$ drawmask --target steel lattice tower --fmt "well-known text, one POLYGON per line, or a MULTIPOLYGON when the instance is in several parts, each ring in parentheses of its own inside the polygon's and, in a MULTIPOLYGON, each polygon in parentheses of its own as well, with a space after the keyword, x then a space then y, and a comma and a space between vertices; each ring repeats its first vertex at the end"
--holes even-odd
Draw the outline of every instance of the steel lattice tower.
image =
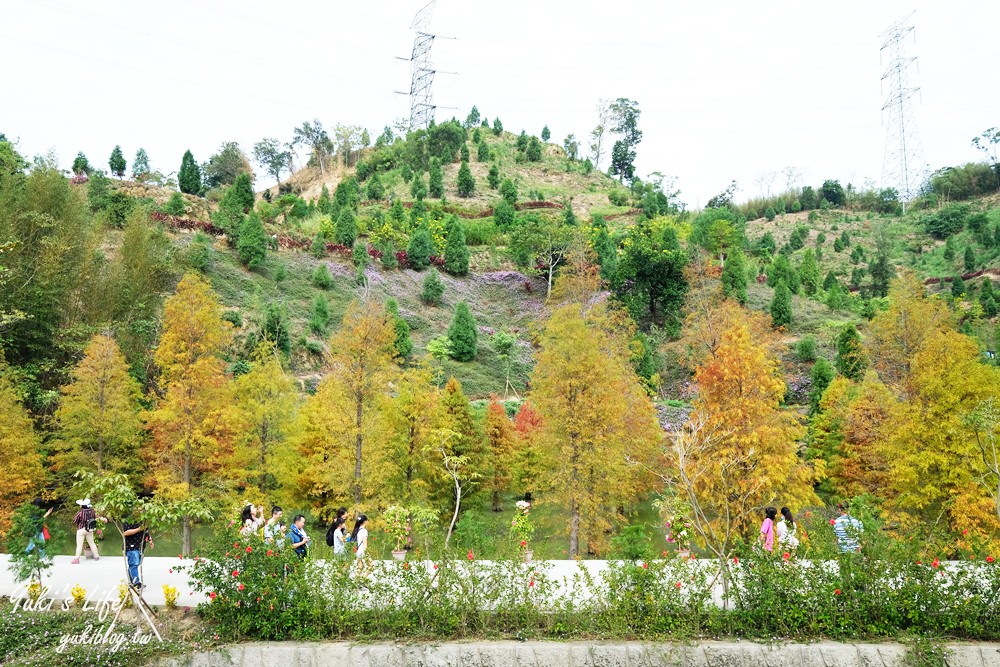
POLYGON ((882 109, 887 129, 882 178, 882 187, 896 189, 904 205, 918 195, 925 173, 925 165, 910 101, 920 88, 908 86, 908 70, 918 59, 905 55, 904 40, 914 29, 910 22, 912 18, 912 13, 896 22, 883 33, 884 41, 880 50, 880 58, 888 51, 888 64, 882 79, 883 85, 888 81, 889 91, 882 109))
POLYGON ((430 51, 436 36, 427 32, 436 1, 432 0, 416 14, 410 28, 416 32, 410 61, 411 65, 410 112, 410 129, 426 129, 434 118, 435 108, 432 95, 432 84, 436 73, 431 64, 430 51))

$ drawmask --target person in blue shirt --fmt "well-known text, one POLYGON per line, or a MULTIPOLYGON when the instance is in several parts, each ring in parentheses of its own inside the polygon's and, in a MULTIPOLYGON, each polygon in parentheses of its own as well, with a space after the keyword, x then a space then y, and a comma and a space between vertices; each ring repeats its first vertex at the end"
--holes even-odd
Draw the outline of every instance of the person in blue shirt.
POLYGON ((849 514, 849 508, 846 503, 838 503, 837 509, 840 513, 839 517, 833 521, 833 529, 838 541, 839 548, 842 553, 853 553, 861 551, 861 547, 859 542, 859 538, 863 532, 863 526, 860 521, 849 514))
POLYGON ((291 527, 289 530, 289 538, 292 546, 301 559, 306 557, 308 549, 308 544, 311 538, 307 536, 304 529, 305 523, 305 516, 300 514, 295 516, 291 527))

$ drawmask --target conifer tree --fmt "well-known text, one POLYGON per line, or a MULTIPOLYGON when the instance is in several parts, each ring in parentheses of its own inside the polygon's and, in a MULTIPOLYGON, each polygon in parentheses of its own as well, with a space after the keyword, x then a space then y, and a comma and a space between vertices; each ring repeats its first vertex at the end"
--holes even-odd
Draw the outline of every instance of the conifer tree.
POLYGON ((441 298, 445 289, 445 286, 436 270, 432 270, 425 278, 422 284, 421 299, 425 304, 436 306, 441 305, 441 298))
POLYGON ((516 443, 513 425, 501 403, 492 395, 486 411, 485 424, 485 434, 486 444, 489 455, 487 459, 488 468, 484 486, 491 494, 491 505, 494 512, 502 511, 501 497, 510 487, 512 469, 516 452, 516 443))
POLYGON ((492 127, 494 135, 499 136, 503 133, 503 125, 499 117, 495 117, 493 123, 492 127))
POLYGON ((494 221, 498 229, 503 230, 509 229, 514 225, 516 218, 516 211, 513 205, 505 199, 498 202, 494 208, 494 221))
MULTIPOLYGON (((177 292, 164 303, 163 333, 153 358, 159 368, 162 396, 146 420, 153 437, 151 478, 161 496, 174 500, 219 498, 239 477, 240 471, 233 459, 233 438, 236 422, 231 403, 231 387, 225 374, 225 363, 222 356, 232 341, 232 326, 222 318, 222 307, 208 283, 198 275, 189 273, 178 283, 177 292)), ((182 519, 182 554, 191 554, 191 518, 182 519)))
POLYGON ((528 146, 528 136, 523 129, 518 136, 516 142, 516 147, 519 152, 524 153, 528 146))
POLYGON ((477 161, 484 163, 489 161, 491 156, 489 145, 485 142, 479 142, 477 150, 477 161))
POLYGON ((428 192, 430 197, 435 198, 440 198, 444 195, 443 174, 440 160, 433 156, 430 161, 428 192))
POLYGON ((340 213, 338 217, 334 233, 334 242, 343 246, 352 247, 357 237, 357 226, 354 214, 349 208, 345 208, 340 213))
POLYGON ((297 446, 304 459, 301 469, 296 471, 297 487, 316 513, 330 516, 338 505, 349 500, 356 505, 379 494, 381 469, 393 463, 387 458, 390 450, 389 407, 391 403, 390 391, 398 374, 395 345, 396 333, 393 323, 381 304, 352 302, 347 308, 340 329, 330 338, 330 372, 320 384, 315 394, 307 399, 301 413, 297 446))
POLYGON ((957 300, 961 300, 964 296, 966 292, 966 289, 964 281, 961 276, 956 274, 951 282, 951 294, 953 299, 957 300))
POLYGON ((468 161, 463 160, 457 174, 457 188, 459 196, 464 198, 471 197, 475 191, 475 180, 470 169, 468 161))
POLYGON ((451 344, 450 356, 457 361, 465 362, 473 360, 477 354, 477 346, 478 332, 476 322, 466 302, 462 300, 456 307, 454 316, 448 331, 448 338, 451 344))
POLYGON ((186 206, 185 201, 180 192, 173 192, 167 202, 163 207, 163 211, 169 215, 182 216, 186 213, 186 206))
POLYGON ((332 276, 330 274, 326 263, 321 263, 316 268, 311 275, 312 283, 317 287, 321 289, 327 290, 331 288, 333 284, 332 276))
POLYGON ((72 381, 61 389, 62 397, 55 417, 59 428, 54 459, 55 467, 60 473, 68 475, 80 470, 89 470, 99 474, 108 471, 127 473, 134 471, 136 462, 134 457, 143 428, 140 416, 140 386, 129 374, 127 363, 116 341, 107 335, 98 334, 91 339, 80 362, 71 373, 72 381))
POLYGON ((389 298, 386 302, 386 310, 391 315, 394 320, 394 326, 396 334, 395 345, 396 353, 400 359, 407 359, 412 352, 413 346, 410 336, 410 325, 399 314, 398 302, 393 298, 389 298))
POLYGON ((257 213, 253 212, 245 218, 241 225, 237 245, 237 249, 240 261, 244 266, 253 271, 263 267, 266 259, 267 249, 267 238, 263 223, 257 213))
POLYGON ((32 420, 20 401, 6 364, 0 353, 0 465, 3 471, 3 483, 0 487, 0 534, 6 534, 11 524, 11 517, 15 509, 33 496, 35 491, 44 483, 45 473, 40 455, 41 441, 33 426, 32 420))
POLYGON ((385 197, 385 188, 378 171, 370 177, 366 186, 366 195, 369 200, 374 201, 382 201, 385 197))
POLYGON ((983 280, 979 296, 979 300, 985 316, 990 318, 995 317, 998 313, 998 305, 996 301, 996 296, 993 290, 992 281, 987 275, 983 280))
POLYGON ((116 145, 111 154, 109 162, 110 173, 114 175, 120 179, 123 178, 127 168, 127 164, 120 146, 116 145))
POLYGON ((445 270, 452 275, 463 276, 468 274, 470 253, 468 248, 463 225, 456 216, 452 216, 447 228, 447 243, 445 251, 445 270))
POLYGON ((79 151, 72 164, 72 172, 77 175, 88 174, 91 172, 91 167, 87 158, 82 151, 79 151))
POLYGON ((836 368, 841 375, 856 382, 862 380, 867 364, 860 336, 854 324, 848 324, 843 327, 836 340, 837 353, 836 358, 836 368))
POLYGON ((791 291, 782 279, 775 288, 770 307, 770 311, 772 319, 772 326, 775 328, 790 326, 792 319, 792 304, 791 291))
POLYGON ((546 124, 541 131, 541 140, 544 142, 548 142, 551 136, 551 132, 546 124))
POLYGON ((966 271, 973 272, 976 270, 976 256, 971 244, 966 246, 964 254, 964 263, 966 271))
POLYGON ((464 162, 468 162, 471 158, 469 149, 467 144, 463 143, 460 150, 460 160, 464 162))
POLYGON ((326 255, 326 240, 321 230, 314 237, 312 244, 310 248, 310 252, 315 258, 320 259, 326 255))
POLYGON ((433 252, 433 244, 429 230, 426 225, 423 225, 415 231, 411 238, 407 251, 407 261, 410 267, 415 270, 420 271, 428 267, 430 263, 430 257, 433 252))
POLYGON ((511 179, 507 178, 502 181, 499 191, 501 196, 510 204, 515 206, 518 195, 518 191, 516 186, 511 179))
POLYGON ((150 168, 148 156, 145 150, 140 147, 137 151, 135 158, 134 158, 132 171, 133 175, 136 179, 141 180, 148 176, 151 170, 150 168))
POLYGON ((418 173, 413 176, 410 190, 411 194, 415 200, 420 201, 424 199, 428 194, 427 185, 422 174, 418 173))
POLYGON ((232 185, 227 191, 228 194, 231 191, 235 202, 239 204, 244 214, 248 213, 253 209, 255 201, 255 196, 251 179, 249 174, 242 172, 237 176, 232 185))
POLYGON ((819 357, 813 366, 811 373, 811 383, 812 387, 809 395, 810 407, 810 414, 814 414, 819 411, 820 403, 824 393, 829 385, 833 380, 836 374, 835 370, 825 357, 819 357))
POLYGON ((728 253, 721 277, 722 289, 724 295, 735 300, 742 305, 746 305, 747 297, 747 286, 746 263, 742 250, 736 249, 728 253))
POLYGON ((805 251, 802 263, 799 270, 799 274, 802 288, 805 294, 810 296, 815 295, 819 288, 820 278, 819 268, 813 248, 810 248, 805 251))
POLYGON ((499 170, 498 166, 496 164, 492 164, 488 173, 487 180, 489 187, 494 190, 498 188, 500 183, 499 170))
POLYGON ((389 218, 393 223, 395 229, 400 229, 406 217, 404 208, 401 200, 397 198, 394 200, 389 212, 389 218))
POLYGON ((541 143, 537 137, 532 136, 529 141, 526 148, 525 153, 527 160, 531 162, 537 162, 541 160, 543 152, 541 143))
POLYGON ((617 272, 618 260, 617 249, 608 232, 607 225, 602 216, 594 222, 594 228, 592 244, 600 267, 600 277, 606 281, 611 281, 617 272))
POLYGON ((308 324, 313 333, 321 336, 325 335, 329 324, 330 318, 329 304, 327 298, 321 295, 317 295, 314 299, 312 305, 312 314, 308 324))
POLYGON ((333 210, 331 196, 326 184, 323 184, 320 195, 317 201, 317 209, 321 214, 328 215, 332 215, 333 210))

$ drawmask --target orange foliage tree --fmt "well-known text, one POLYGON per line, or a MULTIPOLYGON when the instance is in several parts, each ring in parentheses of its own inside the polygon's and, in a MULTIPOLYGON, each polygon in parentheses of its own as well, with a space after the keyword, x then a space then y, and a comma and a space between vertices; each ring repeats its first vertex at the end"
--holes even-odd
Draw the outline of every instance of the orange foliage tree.
POLYGON ((4 535, 10 527, 11 516, 16 508, 31 496, 43 484, 45 475, 39 452, 41 443, 29 415, 22 405, 8 372, 9 371, 0 352, 0 468, 4 471, 3 482, 0 492, 0 535, 4 535))

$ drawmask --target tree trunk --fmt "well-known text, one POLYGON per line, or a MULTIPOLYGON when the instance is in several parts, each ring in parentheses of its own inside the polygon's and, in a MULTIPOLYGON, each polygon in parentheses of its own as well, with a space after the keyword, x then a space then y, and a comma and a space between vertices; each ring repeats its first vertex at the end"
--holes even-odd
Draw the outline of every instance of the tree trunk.
POLYGON ((492 494, 492 512, 498 512, 502 511, 502 508, 500 500, 500 494, 499 490, 494 490, 492 494))
POLYGON ((362 457, 362 448, 363 442, 361 429, 363 413, 363 401, 359 395, 356 400, 356 422, 355 467, 354 478, 355 480, 353 498, 356 505, 360 504, 361 500, 362 457))
POLYGON ((266 463, 267 441, 267 429, 266 423, 261 426, 260 440, 261 444, 260 451, 260 461, 259 488, 263 493, 266 480, 266 463))
POLYGON ((577 557, 579 550, 579 527, 580 521, 579 510, 575 498, 573 498, 570 505, 571 515, 570 532, 569 555, 571 559, 577 557))
MULTIPOLYGON (((191 495, 192 466, 192 455, 190 439, 188 439, 185 444, 184 468, 183 472, 186 489, 189 496, 191 495)), ((182 522, 182 554, 185 556, 191 556, 191 524, 190 517, 184 516, 182 522)))
POLYGON ((446 538, 445 546, 446 550, 452 534, 460 511, 461 495, 461 486, 457 476, 453 476, 456 492, 456 505, 446 538))

